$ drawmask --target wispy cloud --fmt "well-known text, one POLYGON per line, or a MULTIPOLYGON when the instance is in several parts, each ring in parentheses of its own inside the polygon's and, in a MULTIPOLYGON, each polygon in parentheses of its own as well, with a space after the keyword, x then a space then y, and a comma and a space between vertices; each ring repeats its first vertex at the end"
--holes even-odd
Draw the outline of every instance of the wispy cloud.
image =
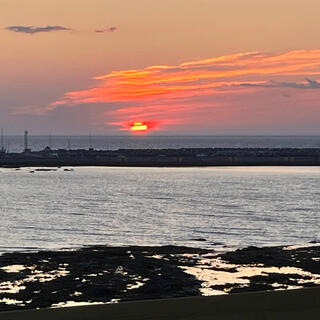
MULTIPOLYGON (((8 26, 5 28, 6 30, 18 33, 34 34, 39 33, 45 33, 49 32, 62 31, 73 30, 72 28, 61 26, 46 26, 42 27, 28 26, 14 25, 16 26, 8 26)), ((99 29, 93 30, 93 32, 98 33, 112 33, 118 31, 118 28, 114 26, 103 29, 99 29)))
MULTIPOLYGON (((118 109, 108 112, 108 123, 115 124, 125 127, 126 121, 139 120, 154 120, 164 123, 184 122, 186 118, 200 117, 216 108, 234 108, 245 95, 247 100, 246 105, 254 107, 271 105, 267 103, 274 97, 274 93, 267 93, 273 90, 286 90, 306 91, 301 89, 320 89, 320 82, 315 78, 320 76, 320 50, 298 50, 277 54, 268 54, 257 52, 251 52, 228 55, 187 62, 177 65, 161 65, 149 66, 142 69, 114 71, 110 73, 95 77, 97 84, 91 88, 83 90, 68 92, 60 99, 51 104, 47 110, 53 109, 59 106, 66 106, 84 104, 105 104, 108 111, 108 104, 118 103, 118 109)), ((285 98, 282 91, 279 99, 285 98)), ((288 98, 285 103, 289 103, 288 98)), ((290 92, 290 96, 294 93, 290 92)))
POLYGON ((113 26, 111 27, 109 27, 105 29, 98 29, 94 31, 97 33, 106 33, 118 31, 118 28, 113 26))
POLYGON ((271 88, 283 88, 304 89, 320 89, 320 82, 307 78, 306 78, 304 82, 280 82, 272 81, 265 83, 242 83, 239 85, 246 87, 250 87, 271 88))
POLYGON ((70 30, 72 29, 67 27, 61 26, 52 26, 48 25, 48 26, 41 27, 29 26, 9 26, 5 28, 6 30, 19 33, 33 34, 40 33, 52 32, 59 31, 63 31, 70 30))

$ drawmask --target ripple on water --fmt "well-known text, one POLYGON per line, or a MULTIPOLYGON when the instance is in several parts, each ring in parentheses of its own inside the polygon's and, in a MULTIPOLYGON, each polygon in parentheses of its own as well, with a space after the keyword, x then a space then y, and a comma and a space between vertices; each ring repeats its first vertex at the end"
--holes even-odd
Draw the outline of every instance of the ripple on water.
POLYGON ((35 175, 27 175, 25 170, 0 170, 0 189, 2 196, 0 200, 0 217, 2 223, 0 227, 0 251, 5 251, 9 248, 59 248, 63 246, 85 245, 91 243, 132 245, 195 244, 187 240, 205 237, 206 241, 198 245, 207 246, 216 242, 240 246, 303 243, 320 238, 320 209, 318 185, 320 169, 311 167, 267 168, 96 168, 76 168, 72 175, 62 171, 39 172, 35 175))

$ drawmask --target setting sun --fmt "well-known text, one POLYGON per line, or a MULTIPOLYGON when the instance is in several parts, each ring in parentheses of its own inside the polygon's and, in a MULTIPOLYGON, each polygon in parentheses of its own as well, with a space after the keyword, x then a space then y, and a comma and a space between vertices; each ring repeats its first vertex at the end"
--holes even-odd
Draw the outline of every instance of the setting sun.
POLYGON ((133 131, 144 131, 148 130, 148 125, 142 122, 135 122, 131 125, 130 129, 133 131))

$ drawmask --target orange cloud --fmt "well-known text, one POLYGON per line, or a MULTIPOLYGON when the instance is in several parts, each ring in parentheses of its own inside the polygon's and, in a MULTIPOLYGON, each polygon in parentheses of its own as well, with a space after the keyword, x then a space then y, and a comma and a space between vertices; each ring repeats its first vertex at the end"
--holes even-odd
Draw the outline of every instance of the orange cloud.
POLYGON ((163 65, 151 66, 142 69, 114 71, 94 78, 99 84, 95 87, 84 90, 67 92, 62 99, 56 101, 50 105, 49 109, 65 105, 104 103, 119 103, 119 107, 114 110, 108 112, 109 124, 127 128, 127 122, 140 120, 145 122, 156 121, 158 125, 153 128, 158 128, 164 125, 182 122, 191 117, 193 113, 203 109, 219 107, 223 106, 223 99, 231 99, 242 94, 254 94, 262 90, 289 89, 293 90, 306 89, 316 89, 320 87, 314 76, 320 75, 320 50, 297 50, 278 54, 268 54, 257 52, 251 52, 228 55, 187 62, 174 66, 163 65))

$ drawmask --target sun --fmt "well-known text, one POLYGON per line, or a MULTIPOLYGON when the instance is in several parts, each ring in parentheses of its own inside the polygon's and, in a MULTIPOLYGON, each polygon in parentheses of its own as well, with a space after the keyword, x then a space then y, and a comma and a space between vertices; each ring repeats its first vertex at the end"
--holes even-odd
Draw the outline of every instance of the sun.
POLYGON ((134 123, 130 124, 130 130, 136 132, 140 132, 147 131, 148 129, 148 125, 146 123, 142 122, 132 122, 134 123))

